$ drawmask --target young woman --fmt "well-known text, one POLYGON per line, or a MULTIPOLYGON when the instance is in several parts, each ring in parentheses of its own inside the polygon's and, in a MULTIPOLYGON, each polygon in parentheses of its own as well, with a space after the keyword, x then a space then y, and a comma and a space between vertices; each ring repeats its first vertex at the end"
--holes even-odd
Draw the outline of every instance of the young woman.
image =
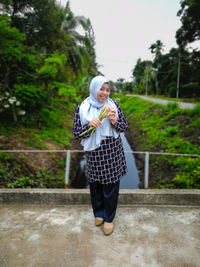
POLYGON ((76 108, 74 116, 74 120, 73 133, 74 137, 80 140, 86 153, 87 170, 87 174, 90 190, 91 201, 94 215, 95 217, 95 225, 98 226, 104 223, 103 229, 106 236, 112 233, 114 229, 113 220, 115 216, 117 207, 120 179, 124 175, 126 174, 127 170, 121 138, 119 133, 127 130, 128 126, 121 109, 119 105, 116 101, 109 98, 110 92, 109 85, 106 79, 102 76, 95 76, 90 83, 90 95, 79 105, 76 108), (102 120, 102 121, 98 118, 101 110, 106 103, 107 117, 102 120), (92 135, 91 134, 92 130, 85 133, 84 132, 90 129, 90 127, 96 128, 92 135))

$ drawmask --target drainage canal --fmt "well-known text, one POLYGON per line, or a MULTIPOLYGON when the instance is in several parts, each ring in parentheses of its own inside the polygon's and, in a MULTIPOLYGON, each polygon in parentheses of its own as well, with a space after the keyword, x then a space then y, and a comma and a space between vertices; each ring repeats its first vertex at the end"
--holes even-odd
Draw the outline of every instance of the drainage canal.
MULTIPOLYGON (((126 160, 127 164, 128 173, 121 179, 120 184, 120 189, 138 189, 139 187, 139 177, 137 168, 135 162, 134 154, 130 153, 125 153, 126 160)), ((86 174, 85 176, 86 170, 86 164, 85 155, 81 153, 81 155, 80 162, 75 165, 77 166, 71 166, 71 171, 69 172, 73 174, 71 175, 70 176, 70 187, 73 188, 88 188, 88 184, 86 174)), ((124 134, 120 133, 123 144, 124 150, 126 151, 130 151, 132 150, 124 134)))

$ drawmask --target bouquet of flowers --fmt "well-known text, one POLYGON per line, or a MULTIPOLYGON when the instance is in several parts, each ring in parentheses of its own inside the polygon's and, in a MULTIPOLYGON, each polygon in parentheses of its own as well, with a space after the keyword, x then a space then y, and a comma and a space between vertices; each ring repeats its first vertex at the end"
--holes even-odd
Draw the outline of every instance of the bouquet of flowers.
MULTIPOLYGON (((102 109, 99 115, 98 119, 101 121, 109 115, 109 106, 106 104, 105 104, 102 109)), ((90 131, 91 131, 91 133, 90 135, 91 137, 94 132, 96 128, 93 126, 90 127, 90 128, 79 135, 80 136, 81 136, 90 131)))

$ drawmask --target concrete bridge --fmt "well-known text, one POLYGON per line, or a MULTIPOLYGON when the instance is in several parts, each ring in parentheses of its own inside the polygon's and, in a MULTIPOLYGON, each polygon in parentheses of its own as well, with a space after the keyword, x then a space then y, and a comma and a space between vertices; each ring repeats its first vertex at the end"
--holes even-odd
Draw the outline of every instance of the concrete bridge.
POLYGON ((8 189, 0 189, 0 266, 7 267, 20 266, 46 266, 50 267, 65 266, 75 267, 94 266, 120 266, 124 267, 133 266, 171 267, 176 266, 200 266, 200 190, 120 190, 119 203, 115 220, 115 229, 113 234, 109 236, 104 235, 101 227, 94 226, 94 220, 90 204, 89 190, 85 189, 8 189))

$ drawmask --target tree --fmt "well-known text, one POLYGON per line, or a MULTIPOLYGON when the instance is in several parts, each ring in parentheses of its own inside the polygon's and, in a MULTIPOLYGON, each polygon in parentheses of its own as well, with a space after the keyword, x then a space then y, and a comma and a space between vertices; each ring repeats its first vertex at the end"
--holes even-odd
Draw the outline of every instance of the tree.
MULTIPOLYGON (((180 18, 182 23, 181 27, 177 30, 176 35, 176 40, 180 48, 180 52, 182 50, 190 43, 200 40, 200 1, 198 0, 182 0, 181 3, 181 8, 178 12, 177 15, 181 17, 180 18)), ((200 51, 198 47, 197 49, 193 50, 193 51, 191 55, 190 69, 193 70, 189 72, 188 81, 184 86, 182 89, 185 92, 191 92, 191 95, 195 96, 199 96, 200 94, 200 78, 199 74, 200 62, 200 51)), ((182 57, 181 55, 181 59, 182 61, 182 57)))
POLYGON ((144 60, 143 62, 140 58, 137 61, 137 62, 133 70, 132 69, 132 74, 134 79, 134 83, 136 84, 140 84, 142 81, 146 67, 148 66, 152 66, 152 62, 148 60, 144 60))
POLYGON ((178 58, 178 49, 172 48, 169 53, 162 55, 160 58, 159 72, 157 74, 158 87, 160 88, 160 94, 167 96, 170 96, 175 97, 176 95, 176 86, 177 78, 178 58))
POLYGON ((76 98, 76 94, 75 89, 80 90, 88 89, 88 82, 92 76, 98 73, 97 69, 95 49, 95 41, 94 34, 90 20, 82 16, 77 17, 72 13, 68 2, 65 9, 57 4, 55 0, 0 0, 0 102, 7 106, 6 101, 19 103, 17 98, 19 97, 26 110, 31 114, 37 111, 38 119, 41 107, 51 105, 56 98, 59 101, 65 100, 67 105, 76 98), (76 30, 80 25, 84 31, 83 36, 76 30), (2 96, 6 93, 10 94, 2 96))
POLYGON ((200 1, 198 0, 181 0, 181 8, 178 12, 177 14, 180 18, 182 23, 182 26, 177 30, 176 34, 176 38, 177 42, 181 47, 186 45, 197 40, 200 40, 200 11, 199 13, 200 7, 200 1))
POLYGON ((155 82, 156 90, 155 90, 157 95, 158 94, 160 93, 158 85, 158 81, 157 76, 158 75, 161 64, 162 57, 163 43, 159 40, 157 40, 156 43, 152 44, 149 48, 150 49, 152 54, 155 54, 153 62, 153 67, 155 68, 151 70, 151 74, 152 78, 155 82))
POLYGON ((163 50, 163 46, 164 46, 162 42, 159 40, 157 40, 155 44, 154 42, 149 48, 150 49, 152 54, 155 54, 154 60, 154 64, 155 64, 157 65, 159 61, 160 56, 161 58, 162 53, 161 51, 163 50))
POLYGON ((194 97, 199 95, 198 84, 198 78, 199 80, 197 66, 198 66, 197 59, 195 62, 193 54, 188 51, 184 49, 181 50, 181 55, 179 48, 172 48, 168 53, 161 56, 160 61, 160 66, 159 71, 157 74, 158 86, 160 89, 160 93, 167 96, 176 97, 177 89, 178 64, 180 68, 180 84, 179 89, 180 93, 180 97, 194 97), (180 57, 180 63, 179 60, 179 55, 180 57))
POLYGON ((54 50, 58 39, 61 38, 61 29, 60 31, 63 15, 62 8, 57 4, 55 0, 36 0, 38 1, 30 0, 1 0, 2 10, 3 13, 9 16, 12 22, 11 26, 15 27, 21 32, 25 33, 26 37, 26 45, 35 47, 35 49, 43 53, 52 53, 54 50))
POLYGON ((91 75, 95 75, 97 72, 96 56, 94 48, 95 44, 95 40, 94 33, 90 20, 85 18, 84 16, 75 16, 71 10, 69 2, 68 1, 64 10, 65 16, 64 16, 61 28, 67 37, 68 52, 68 62, 75 72, 81 71, 84 76, 88 74, 88 71, 91 75), (76 29, 81 25, 84 34, 80 34, 76 29))
POLYGON ((1 87, 3 91, 8 90, 11 94, 11 89, 13 85, 18 81, 23 74, 24 77, 24 72, 28 71, 35 67, 36 63, 34 54, 34 50, 32 50, 28 47, 24 45, 25 39, 25 34, 19 32, 19 30, 14 27, 10 27, 11 21, 7 16, 1 16, 0 19, 0 73, 1 87))
POLYGON ((146 65, 145 72, 144 70, 144 75, 142 81, 143 84, 145 84, 145 93, 146 95, 150 93, 157 93, 157 90, 154 89, 156 84, 156 88, 158 88, 157 83, 157 79, 156 75, 157 73, 155 69, 150 65, 146 65))
POLYGON ((21 64, 27 65, 27 69, 32 57, 28 54, 26 54, 27 50, 23 43, 25 39, 25 35, 21 33, 15 28, 10 28, 10 19, 6 16, 1 16, 0 19, 0 82, 1 80, 0 87, 0 113, 4 112, 8 114, 11 113, 15 122, 17 121, 17 115, 24 115, 25 111, 20 108, 21 103, 18 100, 14 94, 13 90, 13 86, 19 78, 21 73, 20 68, 21 64))
POLYGON ((135 93, 143 94, 146 92, 147 94, 147 87, 151 92, 152 88, 152 82, 154 78, 154 72, 152 68, 152 61, 146 60, 143 61, 139 58, 132 72, 134 80, 134 85, 135 85, 134 89, 135 93))

